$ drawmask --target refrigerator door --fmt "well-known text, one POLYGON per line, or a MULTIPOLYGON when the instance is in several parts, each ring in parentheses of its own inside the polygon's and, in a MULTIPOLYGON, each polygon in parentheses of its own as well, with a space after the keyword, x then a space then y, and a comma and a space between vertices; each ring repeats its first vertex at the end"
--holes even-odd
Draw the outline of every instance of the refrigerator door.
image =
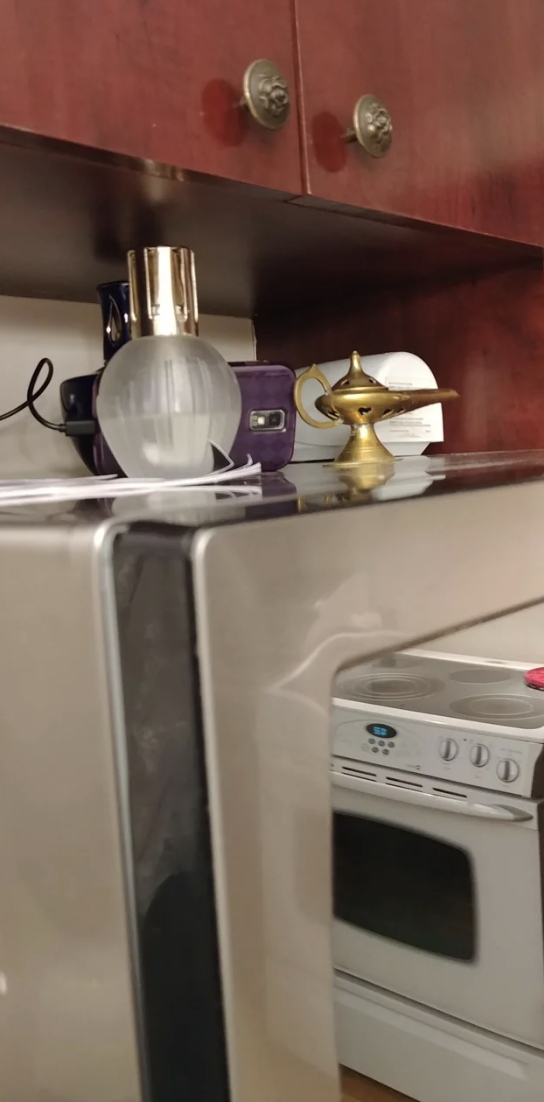
POLYGON ((2 610, 0 678, 1 721, 0 768, 0 1098, 16 1102, 146 1102, 144 1065, 139 1035, 138 972, 127 847, 127 807, 118 784, 118 752, 123 721, 116 656, 110 645, 113 601, 103 567, 103 541, 94 524, 81 527, 16 524, 12 518, 0 530, 0 603, 2 610))

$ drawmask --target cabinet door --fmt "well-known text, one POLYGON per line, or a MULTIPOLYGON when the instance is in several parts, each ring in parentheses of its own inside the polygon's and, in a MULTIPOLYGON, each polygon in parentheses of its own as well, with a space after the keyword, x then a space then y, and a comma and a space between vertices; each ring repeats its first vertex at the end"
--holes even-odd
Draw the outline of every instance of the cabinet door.
POLYGON ((70 0, 3 0, 0 42, 0 125, 25 129, 33 133, 194 170, 293 192, 300 192, 300 164, 290 1, 240 0, 70 0), (285 76, 291 90, 291 116, 280 131, 267 130, 253 121, 248 111, 240 107, 244 72, 253 60, 265 57, 274 62, 285 76))
POLYGON ((517 240, 544 244, 544 0, 296 0, 298 25, 307 191, 314 196, 383 212, 463 227, 517 240), (372 95, 384 103, 392 118, 393 134, 390 150, 381 157, 372 157, 356 142, 346 143, 356 102, 364 95, 372 95))

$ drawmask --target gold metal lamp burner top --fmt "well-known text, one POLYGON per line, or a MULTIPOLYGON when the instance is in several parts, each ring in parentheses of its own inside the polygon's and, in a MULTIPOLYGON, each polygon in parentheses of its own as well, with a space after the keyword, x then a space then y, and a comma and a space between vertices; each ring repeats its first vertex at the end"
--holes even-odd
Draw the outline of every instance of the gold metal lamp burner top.
POLYGON ((358 467, 362 464, 391 464, 395 460, 389 450, 379 441, 374 428, 375 423, 421 408, 457 398, 457 392, 450 389, 417 389, 401 391, 391 391, 364 372, 359 354, 355 351, 351 354, 349 371, 331 388, 326 378, 315 364, 298 377, 294 390, 295 403, 300 416, 310 426, 321 429, 328 429, 340 421, 351 428, 350 436, 343 450, 333 463, 333 467, 346 470, 358 467), (316 408, 328 418, 331 423, 320 421, 312 417, 302 404, 301 393, 304 383, 313 377, 323 386, 325 393, 315 401, 316 408))

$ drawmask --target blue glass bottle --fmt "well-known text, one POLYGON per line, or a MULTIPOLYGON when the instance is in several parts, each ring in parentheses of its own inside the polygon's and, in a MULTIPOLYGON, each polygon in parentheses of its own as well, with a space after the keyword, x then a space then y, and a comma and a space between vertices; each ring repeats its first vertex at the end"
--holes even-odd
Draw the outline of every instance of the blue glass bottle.
MULTIPOLYGON (((130 324, 129 285, 127 281, 115 281, 98 285, 97 292, 102 312, 104 367, 117 351, 131 339, 130 324)), ((120 475, 124 473, 119 466, 107 445, 99 428, 93 440, 93 457, 96 474, 115 474, 120 475)), ((96 400, 102 374, 102 370, 96 376, 93 388, 92 405, 92 414, 96 421, 96 400)))
POLYGON ((103 338, 104 364, 108 363, 117 350, 130 339, 129 286, 128 281, 114 281, 98 285, 97 292, 102 314, 103 324, 103 338))
MULTIPOLYGON (((104 365, 109 361, 118 349, 130 339, 129 286, 127 281, 114 281, 98 285, 97 292, 102 314, 104 365)), ((64 380, 60 387, 60 400, 64 422, 96 421, 96 395, 103 368, 92 374, 78 376, 64 380)), ((72 436, 72 441, 86 467, 94 474, 123 474, 99 431, 86 436, 72 436)))

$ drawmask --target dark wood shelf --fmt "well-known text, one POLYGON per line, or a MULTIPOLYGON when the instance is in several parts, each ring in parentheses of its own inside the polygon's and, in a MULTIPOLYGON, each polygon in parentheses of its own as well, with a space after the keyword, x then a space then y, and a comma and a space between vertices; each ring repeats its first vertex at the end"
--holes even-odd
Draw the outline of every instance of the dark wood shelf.
POLYGON ((361 291, 427 279, 454 280, 458 274, 542 264, 542 250, 531 246, 513 244, 470 233, 384 219, 373 212, 308 208, 298 197, 175 170, 149 162, 137 162, 62 143, 35 139, 21 131, 0 131, 0 294, 94 301, 96 283, 125 276, 125 251, 140 244, 185 244, 195 249, 201 310, 209 312, 248 316, 334 303, 361 291))

